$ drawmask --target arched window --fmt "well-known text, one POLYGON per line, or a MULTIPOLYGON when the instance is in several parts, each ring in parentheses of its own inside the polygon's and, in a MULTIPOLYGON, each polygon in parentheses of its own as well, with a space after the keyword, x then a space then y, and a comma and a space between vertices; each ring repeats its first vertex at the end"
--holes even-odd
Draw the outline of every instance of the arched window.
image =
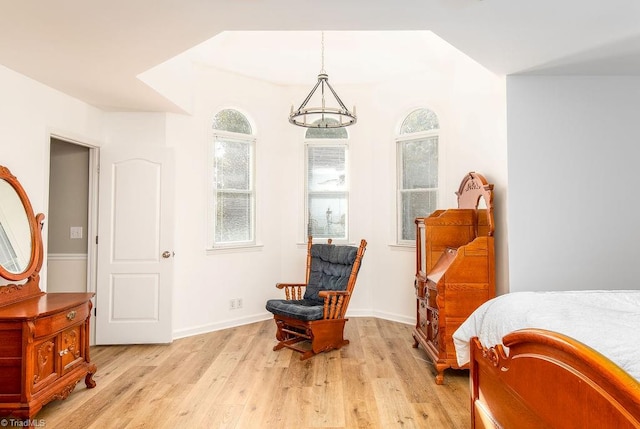
POLYGON ((397 243, 402 244, 415 244, 415 225, 414 221, 416 217, 426 217, 437 208, 438 190, 438 164, 439 122, 438 117, 432 110, 425 108, 419 108, 408 114, 403 121, 396 139, 397 149, 397 220, 398 230, 397 243))
POLYGON ((209 246, 213 248, 218 247, 238 246, 255 244, 255 221, 254 148, 255 140, 250 123, 243 113, 233 109, 225 109, 218 112, 214 117, 212 122, 213 134, 210 153, 211 183, 211 202, 209 206, 209 215, 210 233, 209 246))
POLYGON ((400 128, 400 135, 417 133, 424 131, 439 130, 439 123, 437 115, 431 110, 425 108, 421 108, 413 111, 405 118, 400 128))
POLYGON ((236 110, 232 109, 225 109, 216 114, 213 120, 212 128, 221 131, 225 131, 242 134, 252 134, 252 131, 250 123, 244 115, 236 110))
POLYGON ((346 128, 309 128, 305 134, 305 167, 306 175, 305 198, 305 220, 306 234, 311 235, 315 238, 331 238, 337 240, 348 240, 348 234, 348 136, 346 128))
MULTIPOLYGON (((347 129, 343 127, 341 128, 308 128, 305 134, 305 139, 348 139, 347 129)), ((339 122, 335 119, 327 118, 323 121, 326 123, 333 123, 337 124, 339 122)), ((318 120, 314 122, 314 124, 318 123, 322 123, 322 120, 318 120)))

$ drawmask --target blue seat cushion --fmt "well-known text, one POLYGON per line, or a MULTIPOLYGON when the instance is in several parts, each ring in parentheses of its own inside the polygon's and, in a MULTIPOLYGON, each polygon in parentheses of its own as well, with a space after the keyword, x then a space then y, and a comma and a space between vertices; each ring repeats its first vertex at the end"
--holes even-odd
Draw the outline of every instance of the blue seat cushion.
POLYGON ((273 314, 285 316, 305 321, 319 320, 323 318, 323 304, 313 300, 296 300, 272 299, 267 301, 266 305, 266 309, 273 314))
POLYGON ((330 244, 312 244, 311 253, 312 260, 309 280, 303 298, 308 300, 312 300, 322 304, 323 300, 317 295, 322 290, 345 291, 352 270, 353 264, 356 258, 358 249, 352 246, 338 246, 330 244))
POLYGON ((266 309, 271 313, 306 321, 319 320, 324 318, 324 300, 319 297, 319 292, 324 290, 339 291, 345 291, 357 254, 358 248, 351 246, 338 246, 330 244, 312 244, 311 251, 311 265, 308 283, 302 300, 271 299, 266 302, 266 309))

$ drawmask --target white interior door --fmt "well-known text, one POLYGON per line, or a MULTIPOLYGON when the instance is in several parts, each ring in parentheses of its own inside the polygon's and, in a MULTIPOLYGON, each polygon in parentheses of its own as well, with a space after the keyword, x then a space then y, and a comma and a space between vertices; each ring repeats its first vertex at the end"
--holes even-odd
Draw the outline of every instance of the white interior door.
POLYGON ((98 242, 98 273, 96 303, 96 344, 120 344, 169 343, 172 339, 171 309, 173 254, 173 170, 169 148, 140 148, 115 151, 103 148, 101 152, 98 242))

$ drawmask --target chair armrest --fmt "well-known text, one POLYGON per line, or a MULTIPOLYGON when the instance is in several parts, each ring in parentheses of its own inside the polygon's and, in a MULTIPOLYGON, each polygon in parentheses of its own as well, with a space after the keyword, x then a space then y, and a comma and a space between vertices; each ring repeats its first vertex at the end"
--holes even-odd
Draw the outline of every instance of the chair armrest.
POLYGON ((285 290, 285 300, 301 300, 304 294, 302 289, 306 287, 306 284, 298 283, 277 283, 276 288, 285 290))
POLYGON ((319 291, 318 296, 322 298, 326 298, 332 296, 345 296, 349 295, 349 291, 336 291, 322 290, 324 291, 319 291))
POLYGON ((326 319, 340 319, 344 317, 344 313, 346 310, 346 304, 348 304, 350 293, 347 291, 330 291, 327 290, 318 292, 318 296, 324 299, 323 318, 326 319))
POLYGON ((281 289, 282 289, 286 287, 306 287, 306 284, 300 283, 276 283, 276 288, 281 289))

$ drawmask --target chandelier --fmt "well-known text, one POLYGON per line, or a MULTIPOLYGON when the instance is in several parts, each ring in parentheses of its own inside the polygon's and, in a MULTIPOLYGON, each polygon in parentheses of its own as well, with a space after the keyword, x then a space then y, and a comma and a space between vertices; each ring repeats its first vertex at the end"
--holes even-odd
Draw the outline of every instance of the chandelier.
POLYGON ((324 32, 322 32, 321 51, 321 68, 316 84, 296 111, 292 104, 289 118, 289 122, 294 125, 310 128, 339 128, 349 126, 356 123, 357 119, 355 105, 352 113, 347 109, 342 101, 328 81, 328 76, 324 69, 324 32), (319 87, 320 89, 320 107, 308 107, 307 105, 312 99, 319 87), (329 91, 336 103, 332 106, 327 105, 325 96, 329 91))

